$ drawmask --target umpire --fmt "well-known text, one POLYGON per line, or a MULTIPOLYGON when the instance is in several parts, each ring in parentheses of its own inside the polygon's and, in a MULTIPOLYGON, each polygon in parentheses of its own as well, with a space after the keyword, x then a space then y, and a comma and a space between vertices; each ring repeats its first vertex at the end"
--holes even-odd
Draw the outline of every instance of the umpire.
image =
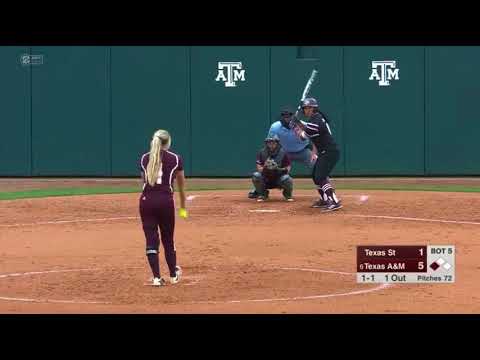
POLYGON ((289 158, 292 161, 300 162, 312 170, 317 156, 312 152, 312 146, 309 139, 300 139, 292 129, 290 129, 289 123, 293 114, 294 114, 290 107, 285 107, 281 110, 280 119, 272 124, 269 130, 268 137, 271 137, 277 135, 281 144, 282 148, 286 151, 289 158))
MULTIPOLYGON (((314 166, 317 155, 312 151, 313 147, 309 139, 300 139, 296 134, 294 130, 290 128, 289 123, 293 114, 294 114, 290 107, 286 106, 281 109, 280 118, 271 125, 267 137, 271 138, 275 136, 278 137, 281 147, 287 154, 290 161, 300 162, 312 170, 314 166)), ((248 195, 249 198, 257 198, 258 194, 255 190, 251 190, 248 195)))

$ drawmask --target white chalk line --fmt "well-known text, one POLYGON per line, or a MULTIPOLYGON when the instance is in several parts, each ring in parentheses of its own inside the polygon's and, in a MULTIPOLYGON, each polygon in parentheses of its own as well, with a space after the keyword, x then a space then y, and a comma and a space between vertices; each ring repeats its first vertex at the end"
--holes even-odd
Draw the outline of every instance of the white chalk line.
MULTIPOLYGON (((357 295, 369 293, 385 289, 394 285, 390 283, 383 283, 370 289, 369 289, 346 292, 342 293, 326 294, 307 296, 300 296, 284 298, 251 299, 241 300, 210 301, 206 301, 190 302, 196 304, 219 304, 236 303, 259 302, 282 302, 287 301, 312 300, 326 298, 357 295)), ((328 273, 344 275, 355 275, 355 273, 342 272, 338 271, 328 270, 315 269, 299 268, 285 267, 283 268, 277 268, 280 270, 287 270, 302 271, 313 272, 328 273)))
POLYGON ((36 275, 40 274, 57 273, 71 272, 90 271, 97 271, 101 269, 97 268, 87 268, 85 269, 78 269, 58 270, 39 271, 31 272, 18 273, 2 274, 1 273, 0 278, 14 277, 21 276, 36 275))
MULTIPOLYGON (((247 198, 247 196, 246 195, 232 194, 220 194, 222 195, 214 194, 202 194, 200 195, 194 195, 194 197, 190 199, 187 198, 187 200, 194 200, 195 198, 202 197, 243 197, 247 198)), ((360 198, 361 196, 365 196, 364 194, 354 195, 348 194, 347 194, 339 196, 342 198, 349 197, 356 198, 360 198)), ((311 195, 305 194, 301 194, 299 195, 293 195, 294 198, 300 197, 304 197, 315 198, 316 194, 311 195)))
MULTIPOLYGON (((57 220, 36 222, 32 223, 26 223, 4 224, 0 224, 0 227, 8 228, 13 227, 35 226, 42 225, 52 225, 65 224, 87 222, 100 222, 124 220, 138 220, 141 218, 137 216, 125 216, 121 217, 100 218, 86 219, 59 220, 57 220)), ((219 195, 208 194, 204 194, 200 195, 197 194, 186 197, 190 201, 191 201, 198 197, 213 196, 217 196, 219 195)), ((189 208, 207 208, 211 206, 207 205, 199 205, 195 204, 189 208)), ((249 211, 254 212, 280 212, 275 210, 269 211, 249 211)), ((229 194, 231 195, 221 195, 224 196, 244 196, 242 195, 229 194)), ((358 197, 361 195, 352 195, 352 197, 358 197)), ((306 197, 311 197, 308 195, 300 195, 306 197)), ((197 214, 194 216, 203 215, 201 214, 197 214)), ((207 214, 208 217, 213 215, 207 214)), ((342 196, 345 197, 346 195, 342 196)))
MULTIPOLYGON (((433 219, 422 218, 406 217, 387 216, 381 215, 372 215, 350 214, 346 216, 356 217, 369 218, 374 218, 396 220, 412 221, 423 222, 429 222, 448 223, 457 224, 476 225, 480 225, 480 222, 467 221, 455 220, 433 219)), ((370 198, 370 195, 343 195, 340 197, 352 197, 357 198, 361 200, 366 200, 370 198)), ((226 196, 243 197, 244 195, 229 194, 221 196, 226 196)), ((205 194, 203 195, 196 195, 196 197, 201 196, 219 196, 215 194, 205 194)), ((293 197, 311 197, 311 195, 297 195, 293 197)), ((251 212, 265 212, 261 211, 249 210, 251 212)))
MULTIPOLYGON (((56 303, 79 304, 112 304, 112 302, 98 301, 69 300, 43 299, 21 298, 0 296, 0 300, 9 301, 31 302, 40 303, 56 303)), ((17 277, 22 276, 37 275, 55 273, 80 272, 83 271, 99 271, 103 269, 97 268, 85 268, 83 269, 50 270, 19 273, 0 274, 0 278, 17 277)), ((196 275, 188 276, 189 275, 181 277, 184 279, 192 279, 192 283, 182 283, 182 285, 189 286, 198 284, 204 277, 203 275, 195 276, 196 275)), ((132 269, 139 269, 144 267, 126 267, 132 269)))
POLYGON ((205 276, 203 275, 194 275, 188 276, 188 275, 186 276, 182 276, 182 279, 189 279, 193 280, 189 283, 182 283, 182 285, 186 286, 190 286, 198 284, 201 280, 205 278, 205 276))
MULTIPOLYGON (((203 275, 182 275, 181 277, 182 281, 177 285, 175 286, 190 286, 198 284, 201 280, 205 278, 205 276, 203 275), (190 282, 186 283, 182 280, 191 280, 190 282)), ((145 286, 154 286, 152 283, 153 278, 150 278, 149 282, 148 283, 144 283, 145 286)))
POLYGON ((68 223, 91 222, 103 222, 107 221, 126 220, 137 220, 141 217, 135 217, 129 216, 127 217, 115 217, 107 218, 85 219, 78 219, 66 220, 48 221, 29 223, 6 224, 1 224, 0 227, 15 227, 28 226, 45 225, 68 224, 68 223))
MULTIPOLYGON (((95 301, 71 300, 42 299, 23 298, 9 297, 0 296, 0 300, 11 301, 29 302, 42 303, 57 303, 80 304, 111 304, 111 302, 95 301)), ((32 272, 18 273, 4 274, 0 275, 0 278, 14 277, 23 276, 43 274, 54 273, 76 272, 85 271, 97 271, 101 269, 95 268, 91 268, 89 269, 78 269, 58 270, 38 271, 32 272)))
MULTIPOLYGON (((286 298, 259 299, 243 300, 211 301, 189 302, 195 304, 201 304, 208 303, 212 304, 227 303, 258 302, 288 301, 305 300, 313 300, 315 299, 363 294, 380 290, 394 285, 386 283, 369 289, 333 294, 326 294, 309 296, 305 296, 286 298)), ((40 303, 56 303, 79 304, 112 304, 112 302, 96 301, 70 300, 44 299, 21 298, 0 296, 0 300, 9 301, 31 302, 40 303)), ((60 273, 86 271, 99 271, 99 268, 88 268, 84 269, 51 270, 20 273, 1 274, 0 278, 14 277, 32 275, 55 273, 60 273)), ((278 269, 283 270, 291 270, 313 272, 330 273, 344 275, 356 275, 352 273, 328 270, 300 268, 283 267, 278 269)), ((205 276, 199 275, 201 276, 186 276, 183 278, 189 278, 193 279, 193 282, 185 285, 186 286, 196 285, 205 276)), ((141 268, 139 267, 131 267, 134 268, 141 268)))
POLYGON ((304 268, 296 268, 286 267, 284 268, 279 268, 282 270, 294 270, 298 271, 315 272, 328 273, 344 275, 355 275, 355 273, 344 272, 329 270, 323 270, 304 268))
MULTIPOLYGON (((256 302, 276 302, 289 301, 308 300, 312 300, 324 298, 336 297, 358 295, 368 293, 381 290, 393 285, 385 283, 371 289, 354 291, 350 292, 342 293, 329 294, 309 296, 285 298, 258 299, 246 300, 235 300, 223 302, 226 303, 233 303, 256 302)), ((212 303, 218 303, 217 301, 212 303)))
POLYGON ((382 216, 384 215, 368 215, 354 214, 350 214, 346 216, 348 216, 352 217, 367 218, 376 218, 380 219, 399 220, 412 221, 423 222, 435 222, 444 223, 461 224, 476 225, 480 225, 480 222, 464 221, 447 220, 437 219, 418 218, 410 217, 382 216))
POLYGON ((33 302, 38 303, 59 303, 80 304, 111 304, 110 302, 88 301, 65 300, 41 299, 18 298, 4 297, 0 297, 0 300, 9 301, 33 302))
MULTIPOLYGON (((377 215, 348 214, 347 214, 344 216, 363 218, 373 218, 395 220, 426 222, 449 223, 453 224, 480 225, 480 222, 435 219, 404 217, 377 215)), ((101 222, 121 220, 137 220, 141 218, 137 217, 114 217, 113 218, 83 219, 51 221, 31 223, 15 224, 1 224, 0 227, 20 227, 27 226, 48 225, 52 225, 83 222, 101 222)), ((280 212, 280 210, 257 209, 259 210, 249 210, 249 212, 258 212, 273 213, 280 212)), ((206 216, 215 216, 212 214, 195 214, 195 217, 206 216)))
MULTIPOLYGON (((404 217, 389 216, 379 215, 371 215, 353 214, 348 216, 354 217, 369 218, 374 218, 396 220, 412 221, 423 222, 429 222, 448 223, 457 224, 476 225, 480 225, 480 222, 467 221, 457 220, 431 219, 424 218, 404 217)), ((360 199, 366 201, 371 196, 363 194, 364 195, 343 195, 340 197, 352 197, 360 199)), ((294 197, 312 197, 309 195, 297 195, 294 197)), ((229 194, 231 195, 222 195, 225 196, 235 196, 235 197, 239 196, 244 197, 242 195, 229 194)), ((211 196, 211 194, 205 194, 203 195, 196 195, 199 196, 211 196)), ((249 210, 251 212, 255 211, 249 210)))

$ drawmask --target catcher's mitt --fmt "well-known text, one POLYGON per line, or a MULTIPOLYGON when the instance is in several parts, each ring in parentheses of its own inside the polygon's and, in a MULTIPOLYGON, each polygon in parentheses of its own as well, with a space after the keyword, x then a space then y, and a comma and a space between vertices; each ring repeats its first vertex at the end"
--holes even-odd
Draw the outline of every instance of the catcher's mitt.
POLYGON ((265 161, 264 168, 270 170, 274 170, 278 169, 278 165, 273 159, 269 158, 265 161))

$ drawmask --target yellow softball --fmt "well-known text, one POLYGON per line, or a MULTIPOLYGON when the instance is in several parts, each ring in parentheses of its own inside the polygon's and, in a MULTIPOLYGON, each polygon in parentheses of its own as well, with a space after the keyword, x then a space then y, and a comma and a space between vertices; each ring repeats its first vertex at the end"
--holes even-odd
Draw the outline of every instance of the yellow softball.
POLYGON ((188 217, 188 213, 186 209, 184 208, 180 208, 179 211, 179 216, 183 218, 187 218, 188 217))

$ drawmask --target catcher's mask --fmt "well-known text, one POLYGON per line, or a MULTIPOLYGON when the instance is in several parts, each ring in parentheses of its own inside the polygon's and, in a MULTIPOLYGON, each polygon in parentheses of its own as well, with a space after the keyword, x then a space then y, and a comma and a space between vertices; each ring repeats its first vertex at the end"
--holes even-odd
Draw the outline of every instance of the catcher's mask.
POLYGON ((280 139, 279 139, 278 135, 274 134, 276 135, 269 136, 265 139, 265 143, 267 144, 273 142, 277 143, 278 144, 280 143, 280 139))
POLYGON ((272 152, 275 153, 280 146, 280 141, 278 136, 276 135, 272 135, 274 136, 270 136, 265 139, 265 143, 267 148, 268 149, 272 152))

